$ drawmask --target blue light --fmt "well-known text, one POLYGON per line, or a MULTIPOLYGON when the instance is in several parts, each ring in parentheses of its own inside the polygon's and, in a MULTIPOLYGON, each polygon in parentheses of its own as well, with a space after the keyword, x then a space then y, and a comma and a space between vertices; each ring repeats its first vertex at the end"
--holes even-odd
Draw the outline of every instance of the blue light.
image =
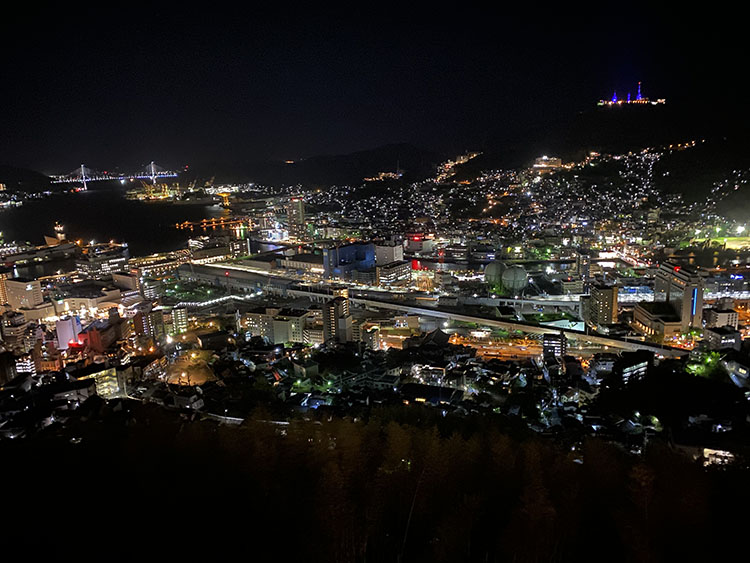
POLYGON ((693 291, 692 304, 692 316, 694 317, 696 313, 697 299, 697 293, 698 289, 694 287, 693 291))

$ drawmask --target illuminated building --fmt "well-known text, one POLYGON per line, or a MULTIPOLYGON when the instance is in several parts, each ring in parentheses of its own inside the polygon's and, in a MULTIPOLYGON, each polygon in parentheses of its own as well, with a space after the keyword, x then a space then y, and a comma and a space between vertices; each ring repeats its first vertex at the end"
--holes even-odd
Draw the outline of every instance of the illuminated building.
POLYGON ((251 336, 259 336, 267 339, 272 342, 274 338, 273 329, 274 329, 273 320, 274 316, 280 312, 280 308, 257 308, 246 313, 242 316, 241 325, 251 336))
POLYGON ((130 259, 131 273, 138 277, 142 278, 150 276, 159 276, 174 272, 181 265, 190 261, 190 251, 187 249, 151 255, 150 256, 134 258, 130 259))
POLYGON ((597 105, 607 107, 629 105, 662 105, 666 103, 665 99, 659 99, 652 101, 648 98, 642 96, 641 89, 641 82, 638 82, 637 89, 637 94, 635 99, 632 100, 629 92, 626 100, 618 99, 616 91, 613 94, 612 98, 608 100, 600 100, 597 105))
POLYGON ((680 319, 682 332, 686 332, 691 328, 701 328, 702 324, 703 295, 704 285, 703 277, 694 269, 677 265, 667 262, 660 265, 655 278, 654 292, 656 301, 666 301, 672 305, 680 319))
POLYGON ((366 270, 375 267, 375 246, 371 243, 358 242, 330 248, 323 249, 323 266, 325 278, 333 278, 350 279, 354 270, 366 270))
POLYGON ((120 250, 110 250, 108 251, 94 253, 91 251, 85 256, 76 260, 76 268, 85 276, 89 278, 99 278, 108 276, 115 272, 128 271, 128 257, 120 250))
POLYGON ((376 267, 377 284, 383 286, 392 286, 405 285, 411 282, 411 275, 412 273, 411 262, 402 260, 382 265, 376 267))
POLYGON ((315 274, 324 274, 324 269, 323 265, 324 259, 322 255, 310 254, 299 254, 294 256, 280 259, 278 263, 283 268, 300 272, 307 272, 315 274))
POLYGON ((11 270, 4 268, 0 268, 0 305, 3 305, 7 303, 7 292, 6 279, 8 281, 11 270))
POLYGON ((627 384, 631 381, 641 380, 647 374, 648 370, 653 364, 654 355, 653 352, 641 350, 630 352, 623 352, 615 362, 612 373, 621 378, 623 383, 627 384))
POLYGON ((12 344, 17 342, 31 325, 31 321, 26 319, 24 313, 8 312, 2 315, 2 339, 7 342, 12 344))
POLYGON ((552 334, 548 333, 543 335, 542 343, 543 351, 543 355, 546 357, 561 357, 565 355, 567 351, 567 339, 562 332, 558 334, 552 334))
POLYGON ((62 225, 58 222, 56 222, 54 226, 54 229, 56 237, 59 241, 64 241, 66 240, 66 236, 64 226, 62 225))
POLYGON ((682 332, 682 323, 674 308, 668 303, 663 301, 649 302, 642 301, 637 303, 634 309, 633 323, 633 327, 640 332, 648 336, 654 336, 661 339, 665 338, 669 339, 678 337, 682 332))
POLYGON ((373 350, 379 350, 381 345, 380 332, 380 328, 375 325, 365 329, 361 334, 361 339, 367 348, 373 350))
POLYGON ((275 344, 280 344, 288 342, 301 343, 305 342, 304 330, 305 326, 305 321, 308 315, 307 311, 299 311, 288 309, 282 309, 273 319, 273 335, 272 342, 275 344))
POLYGON ((132 320, 135 333, 140 336, 148 336, 156 339, 165 336, 165 329, 163 311, 159 310, 154 310, 147 313, 139 312, 135 314, 132 320))
POLYGON ((598 284, 591 287, 591 294, 589 316, 589 321, 595 325, 605 325, 617 323, 618 317, 618 290, 617 286, 607 286, 598 284))
POLYGON ((41 287, 41 283, 37 280, 33 280, 23 278, 9 279, 5 280, 7 298, 7 302, 13 310, 24 309, 31 309, 43 303, 43 297, 41 287))
POLYGON ((348 286, 338 285, 336 286, 331 286, 331 292, 334 297, 342 297, 348 299, 349 297, 349 291, 348 286))
POLYGON ((572 277, 562 278, 560 281, 563 295, 580 294, 584 293, 585 284, 583 279, 576 277, 570 276, 572 277))
POLYGON ((403 245, 398 243, 387 243, 383 244, 375 244, 375 261, 376 265, 383 265, 401 261, 403 260, 403 245))
POLYGON ((177 307, 172 309, 172 320, 173 332, 177 334, 184 332, 188 330, 188 318, 187 309, 184 307, 177 307))
POLYGON ((82 368, 68 372, 69 376, 76 381, 81 381, 94 380, 96 387, 96 391, 99 396, 105 399, 111 399, 126 396, 124 374, 118 374, 116 367, 103 368, 101 365, 93 364, 82 368))
POLYGON ((742 338, 740 332, 735 329, 728 326, 719 326, 721 327, 707 328, 704 331, 704 338, 708 344, 710 350, 733 349, 739 351, 742 344, 742 338))
POLYGON ((557 157, 549 157, 545 155, 541 157, 536 158, 533 168, 537 169, 546 170, 551 170, 558 169, 562 167, 562 162, 561 158, 557 157))
POLYGON ((307 233, 307 226, 305 220, 305 210, 304 199, 298 196, 290 198, 287 208, 288 231, 290 237, 299 240, 305 240, 307 233))
POLYGON ((16 358, 15 367, 17 374, 24 374, 37 375, 36 364, 31 354, 25 354, 16 358))
POLYGON ((58 315, 62 315, 70 311, 77 312, 86 312, 117 305, 123 299, 120 289, 108 285, 102 282, 85 281, 78 283, 57 287, 53 295, 53 301, 58 315))
POLYGON ((587 284, 590 278, 591 272, 591 255, 589 251, 583 250, 579 250, 576 254, 576 268, 578 273, 583 280, 585 285, 587 284))
POLYGON ((239 239, 230 241, 229 246, 230 250, 230 254, 232 258, 237 258, 251 255, 250 246, 250 239, 239 239))
POLYGON ((70 344, 78 342, 78 337, 81 332, 81 324, 79 318, 76 316, 67 316, 57 321, 55 327, 57 335, 58 344, 57 348, 60 350, 67 350, 70 344))
POLYGON ((334 340, 340 342, 346 342, 351 341, 353 337, 352 326, 352 317, 350 313, 349 300, 344 297, 337 297, 327 302, 322 306, 323 316, 323 327, 325 343, 334 340))
POLYGON ((736 330, 739 323, 739 316, 738 312, 732 309, 720 309, 713 308, 705 310, 705 327, 710 328, 729 326, 736 330))

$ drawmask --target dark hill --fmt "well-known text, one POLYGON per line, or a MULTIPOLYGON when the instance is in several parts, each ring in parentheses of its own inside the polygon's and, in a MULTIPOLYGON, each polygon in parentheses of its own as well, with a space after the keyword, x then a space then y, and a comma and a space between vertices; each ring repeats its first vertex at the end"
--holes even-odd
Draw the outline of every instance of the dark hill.
POLYGON ((580 160, 590 151, 615 154, 695 140, 707 139, 704 146, 693 150, 674 153, 665 158, 660 165, 660 172, 668 172, 664 187, 687 195, 704 193, 707 186, 733 169, 750 163, 747 150, 749 144, 737 121, 728 117, 695 112, 688 108, 668 105, 662 106, 635 106, 595 108, 545 126, 533 129, 511 139, 497 138, 488 145, 481 156, 469 162, 460 169, 459 179, 471 179, 484 170, 527 167, 540 155, 560 156, 565 161, 580 160))
POLYGON ((199 167, 195 172, 200 176, 209 177, 215 175, 217 182, 234 182, 249 181, 262 184, 281 185, 303 184, 308 185, 360 184, 364 177, 372 176, 382 171, 395 171, 398 165, 404 172, 404 178, 408 180, 418 180, 434 173, 436 167, 443 159, 442 155, 421 149, 409 144, 402 143, 388 145, 369 150, 360 151, 343 155, 317 156, 297 161, 292 164, 280 162, 245 163, 230 165, 214 165, 199 167))
POLYGON ((50 178, 43 174, 31 170, 5 165, 0 165, 0 183, 5 184, 8 190, 13 191, 33 192, 49 190, 51 186, 51 182, 50 178))

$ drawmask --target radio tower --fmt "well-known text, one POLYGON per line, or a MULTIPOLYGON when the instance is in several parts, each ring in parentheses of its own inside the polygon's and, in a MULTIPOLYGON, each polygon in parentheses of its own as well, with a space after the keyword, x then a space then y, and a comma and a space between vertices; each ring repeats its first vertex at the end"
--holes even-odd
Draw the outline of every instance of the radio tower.
POLYGON ((637 96, 636 100, 640 100, 642 99, 641 92, 641 83, 639 80, 638 85, 638 89, 637 96))

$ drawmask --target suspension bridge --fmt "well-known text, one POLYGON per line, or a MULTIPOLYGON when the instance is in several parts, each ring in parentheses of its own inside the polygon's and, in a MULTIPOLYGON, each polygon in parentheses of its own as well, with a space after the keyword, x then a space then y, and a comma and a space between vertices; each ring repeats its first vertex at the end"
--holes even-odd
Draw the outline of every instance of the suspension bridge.
POLYGON ((139 171, 133 174, 111 173, 107 171, 99 171, 88 168, 83 164, 78 168, 67 174, 63 175, 53 176, 53 183, 82 183, 84 189, 87 189, 87 182, 110 180, 125 180, 136 179, 151 180, 152 184, 159 178, 175 177, 179 174, 174 171, 168 170, 156 164, 153 161, 139 171))

